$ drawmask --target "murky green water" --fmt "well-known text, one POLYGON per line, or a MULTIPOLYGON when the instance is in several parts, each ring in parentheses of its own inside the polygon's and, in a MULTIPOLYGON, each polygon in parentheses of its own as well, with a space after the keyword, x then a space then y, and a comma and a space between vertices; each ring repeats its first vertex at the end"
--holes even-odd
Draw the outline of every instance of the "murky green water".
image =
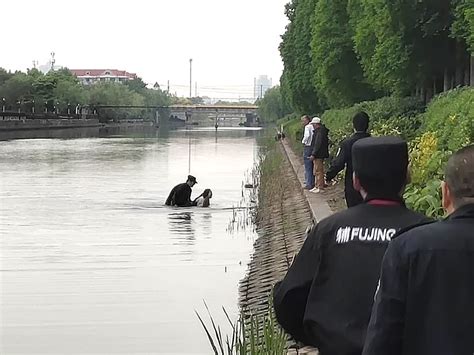
POLYGON ((111 134, 93 130, 73 134, 83 138, 57 139, 65 136, 58 132, 56 139, 21 139, 0 141, 0 353, 53 354, 84 353, 105 354, 121 353, 210 354, 210 348, 193 310, 204 311, 203 299, 209 304, 212 311, 223 324, 221 305, 236 315, 238 281, 244 276, 254 237, 251 231, 226 232, 232 216, 231 207, 237 205, 242 197, 242 184, 257 155, 256 130, 223 130, 219 132, 198 130, 161 133, 155 131, 111 134), (163 203, 170 189, 176 184, 184 181, 188 173, 189 146, 191 149, 191 173, 199 179, 192 196, 198 195, 206 188, 212 188, 214 196, 209 209, 200 208, 184 209, 164 207, 163 203))

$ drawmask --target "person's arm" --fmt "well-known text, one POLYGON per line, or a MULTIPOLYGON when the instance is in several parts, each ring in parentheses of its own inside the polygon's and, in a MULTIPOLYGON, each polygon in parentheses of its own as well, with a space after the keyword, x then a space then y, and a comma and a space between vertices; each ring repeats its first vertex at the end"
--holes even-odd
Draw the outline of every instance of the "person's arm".
POLYGON ((408 274, 409 270, 401 255, 399 239, 395 239, 390 243, 383 260, 379 285, 376 296, 367 333, 363 354, 366 355, 398 355, 402 353, 402 347, 406 306, 406 296, 408 284, 408 274))
POLYGON ((307 238, 283 280, 275 285, 273 292, 273 306, 275 310, 276 317, 280 325, 297 340, 304 342, 305 338, 303 323, 307 300, 313 280, 316 275, 319 266, 320 256, 318 226, 316 226, 307 238))
POLYGON ((335 178, 338 173, 343 170, 345 166, 347 161, 345 151, 343 146, 341 143, 341 145, 336 156, 331 163, 331 165, 329 169, 326 174, 326 181, 330 181, 335 178))
POLYGON ((306 145, 310 145, 311 143, 311 132, 310 127, 306 126, 304 128, 304 135, 302 141, 303 144, 306 145))

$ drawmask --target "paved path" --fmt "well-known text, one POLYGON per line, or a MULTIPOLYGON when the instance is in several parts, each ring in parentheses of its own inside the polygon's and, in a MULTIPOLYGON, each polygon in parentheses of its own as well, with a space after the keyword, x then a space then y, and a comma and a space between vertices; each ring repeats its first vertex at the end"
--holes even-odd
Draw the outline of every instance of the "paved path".
POLYGON ((307 190, 303 189, 302 185, 304 181, 304 168, 303 164, 302 159, 295 154, 288 143, 283 139, 282 144, 285 152, 296 176, 300 184, 303 193, 309 204, 313 217, 315 221, 319 221, 329 216, 333 213, 330 208, 325 198, 322 194, 318 193, 313 193, 307 190))

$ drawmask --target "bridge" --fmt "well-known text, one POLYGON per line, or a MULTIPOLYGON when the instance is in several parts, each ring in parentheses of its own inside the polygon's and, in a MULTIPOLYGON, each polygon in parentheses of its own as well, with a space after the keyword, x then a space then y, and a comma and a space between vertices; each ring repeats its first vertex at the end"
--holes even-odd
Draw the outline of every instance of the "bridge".
POLYGON ((236 126, 240 125, 251 126, 258 126, 257 105, 178 105, 160 106, 138 105, 95 105, 94 109, 105 109, 109 108, 114 109, 150 109, 155 110, 155 121, 163 123, 165 119, 174 124, 189 125, 214 126, 214 125, 225 126, 236 126), (167 110, 167 117, 164 117, 163 110, 167 110))

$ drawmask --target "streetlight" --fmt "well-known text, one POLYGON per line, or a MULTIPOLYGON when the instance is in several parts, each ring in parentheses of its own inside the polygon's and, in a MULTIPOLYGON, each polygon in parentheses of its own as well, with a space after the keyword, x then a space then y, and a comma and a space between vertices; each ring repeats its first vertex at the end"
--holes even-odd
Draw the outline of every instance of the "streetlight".
POLYGON ((5 112, 5 105, 6 99, 4 98, 2 98, 2 112, 5 112))
POLYGON ((18 113, 22 112, 21 111, 21 100, 19 100, 17 101, 18 107, 18 113))
POLYGON ((35 101, 33 98, 32 103, 32 112, 34 115, 35 111, 35 101))
POLYGON ((70 114, 70 106, 71 106, 69 102, 67 105, 67 111, 68 117, 70 114))

